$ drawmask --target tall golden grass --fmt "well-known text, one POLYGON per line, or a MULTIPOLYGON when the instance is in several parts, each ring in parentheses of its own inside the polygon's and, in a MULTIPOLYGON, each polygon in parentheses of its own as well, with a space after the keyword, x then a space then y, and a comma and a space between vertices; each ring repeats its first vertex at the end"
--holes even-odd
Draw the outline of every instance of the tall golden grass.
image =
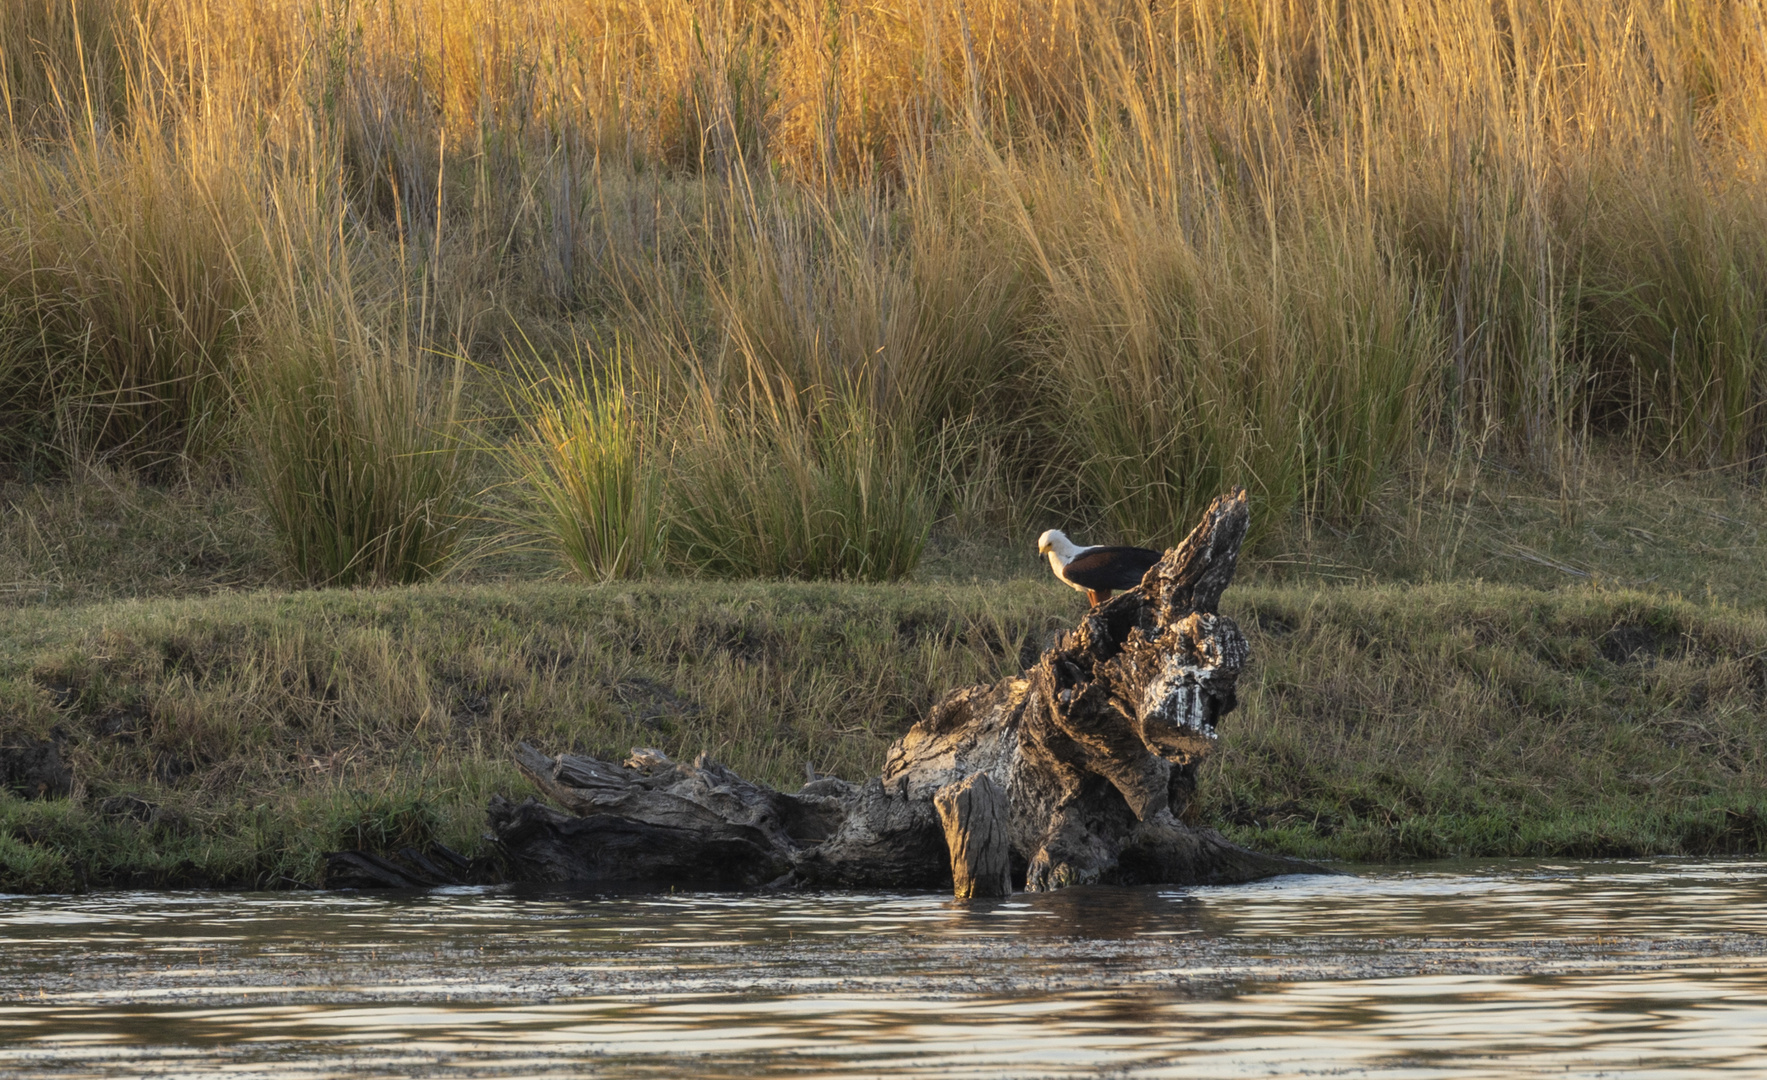
POLYGON ((241 147, 239 136, 251 130, 241 102, 194 103, 145 73, 157 58, 153 45, 118 20, 64 18, 68 9, 44 4, 42 26, 28 26, 29 5, 0 13, 0 68, 9 128, 0 159, 0 292, 8 315, 6 378, 15 437, 0 439, 0 453, 34 458, 39 448, 23 444, 26 437, 92 458, 163 472, 225 437, 236 359, 245 337, 240 315, 248 306, 265 258, 256 205, 263 193, 263 160, 241 147))
MULTIPOLYGON (((924 476, 985 471, 1018 501, 1085 518, 1145 544, 1173 539, 1199 501, 1233 481, 1306 515, 1353 518, 1382 470, 1426 439, 1492 441, 1535 469, 1566 475, 1604 437, 1700 466, 1751 467, 1767 447, 1763 361, 1767 354, 1767 26, 1758 5, 1634 0, 1153 0, 885 0, 865 5, 823 0, 514 0, 489 7, 448 0, 24 0, 0 13, 0 75, 9 134, 0 176, 7 426, 53 438, 63 454, 154 461, 225 451, 242 437, 213 419, 254 368, 279 363, 255 304, 264 266, 317 258, 252 223, 290 169, 324 177, 343 207, 338 235, 419 337, 492 361, 518 330, 543 351, 618 335, 688 436, 717 417, 746 448, 706 456, 731 468, 707 487, 761 497, 750 461, 778 460, 769 402, 791 402, 814 469, 852 470, 823 429, 847 431, 924 476)), ((332 221, 319 197, 285 211, 332 221)))

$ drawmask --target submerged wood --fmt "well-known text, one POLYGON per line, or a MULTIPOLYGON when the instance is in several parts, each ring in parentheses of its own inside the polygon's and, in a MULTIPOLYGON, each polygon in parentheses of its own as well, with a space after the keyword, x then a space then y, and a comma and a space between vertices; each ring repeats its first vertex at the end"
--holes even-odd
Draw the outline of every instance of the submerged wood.
MULTIPOLYGON (((469 859, 440 843, 431 843, 426 853, 408 845, 393 853, 381 854, 365 851, 341 851, 327 854, 318 886, 329 889, 417 889, 448 885, 496 883, 502 879, 494 859, 469 859)), ((299 889, 313 886, 285 879, 299 889)))
POLYGON ((517 765, 562 811, 537 802, 492 799, 491 826, 516 874, 533 880, 730 887, 787 886, 954 889, 962 896, 1002 892, 1002 875, 1028 890, 1044 890, 1082 883, 1173 884, 1233 883, 1317 869, 1301 862, 1251 852, 1181 820, 1220 720, 1236 706, 1236 683, 1249 651, 1238 626, 1216 608, 1232 578, 1249 517, 1241 488, 1215 500, 1193 532, 1149 570, 1140 585, 1091 610, 1022 676, 951 692, 890 748, 882 774, 860 785, 824 777, 791 794, 749 782, 703 755, 689 765, 643 749, 620 765, 570 753, 553 758, 523 743, 517 765))
POLYGON ((994 784, 986 772, 978 772, 938 790, 933 801, 943 827, 953 880, 953 894, 960 899, 1006 896, 1012 892, 1010 868, 1010 804, 1005 792, 994 784))

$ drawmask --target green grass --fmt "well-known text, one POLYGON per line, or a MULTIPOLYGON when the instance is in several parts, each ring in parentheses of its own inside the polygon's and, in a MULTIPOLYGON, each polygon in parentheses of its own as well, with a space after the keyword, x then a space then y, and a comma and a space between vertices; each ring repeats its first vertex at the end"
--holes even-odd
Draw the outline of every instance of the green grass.
POLYGON ((492 446, 519 488, 512 513, 516 527, 536 537, 575 578, 588 582, 633 578, 657 566, 663 533, 658 517, 658 471, 650 456, 661 451, 641 404, 619 380, 617 355, 604 374, 590 368, 591 355, 579 347, 572 366, 553 371, 536 357, 523 365, 518 376, 507 381, 507 399, 522 431, 512 442, 492 446))
POLYGON ((1635 592, 1582 588, 1554 591, 1460 584, 1306 590, 1251 588, 1234 596, 1245 621, 1254 625, 1255 681, 1213 767, 1219 786, 1206 784, 1205 809, 1241 840, 1259 847, 1317 857, 1363 859, 1520 855, 1605 855, 1760 850, 1767 799, 1759 780, 1767 763, 1767 734, 1757 721, 1767 688, 1767 620, 1762 614, 1635 592))
POLYGON ((291 888, 311 884, 318 865, 316 855, 325 850, 365 848, 392 851, 405 844, 437 841, 468 850, 483 830, 482 811, 467 804, 482 787, 465 787, 451 794, 405 789, 308 791, 277 798, 198 801, 160 794, 156 803, 131 793, 91 802, 0 800, 0 891, 64 892, 94 888, 291 888))
MULTIPOLYGON (((72 483, 0 486, 0 745, 57 738, 78 782, 70 800, 0 799, 0 889, 193 884, 274 885, 311 880, 324 850, 429 835, 472 853, 490 793, 527 793, 508 756, 516 739, 616 756, 639 744, 687 755, 705 749, 757 779, 794 787, 805 765, 855 778, 875 773, 884 747, 945 690, 1016 671, 1082 604, 1033 559, 1029 539, 1054 518, 993 532, 984 513, 945 521, 911 581, 895 584, 671 581, 654 578, 586 587, 555 581, 563 566, 543 552, 509 546, 484 522, 446 581, 407 588, 285 593, 275 543, 249 490, 219 480, 157 488, 125 474, 91 473, 72 483)), ((1686 474, 1624 459, 1618 452, 1586 463, 1577 493, 1500 465, 1445 458, 1420 461, 1380 490, 1367 513, 1341 531, 1291 515, 1245 561, 1226 608, 1247 626, 1255 652, 1242 701, 1205 773, 1196 814, 1251 846, 1319 858, 1398 859, 1453 855, 1573 855, 1760 850, 1763 818, 1761 704, 1767 503, 1721 474, 1686 474)))
MULTIPOLYGON (((77 780, 72 798, 39 802, 0 796, 0 890, 176 884, 267 886, 312 880, 323 852, 341 847, 389 848, 429 836, 474 854, 489 794, 529 794, 509 761, 516 740, 610 756, 643 744, 678 755, 707 751, 750 777, 795 788, 806 766, 856 779, 876 772, 885 747, 947 689, 1019 671, 1055 629, 1072 624, 1081 602, 1071 591, 1036 577, 969 584, 672 583, 432 585, 374 591, 274 592, 14 609, 0 614, 0 714, 4 741, 57 738, 77 780)), ((1230 590, 1225 609, 1246 625, 1255 657, 1241 701, 1203 778, 1194 816, 1255 847, 1319 858, 1384 859, 1474 855, 1603 855, 1761 850, 1767 735, 1756 722, 1767 686, 1767 616, 1658 594, 1584 586, 1547 590, 1461 582, 1407 587, 1247 584, 1230 590)))
MULTIPOLYGON (((359 799, 395 794, 421 802, 448 843, 471 849, 491 791, 525 792, 508 758, 516 740, 612 755, 646 744, 682 755, 707 750, 745 774, 789 784, 806 766, 855 777, 874 771, 880 751, 946 687, 996 677, 1016 667, 1053 624, 1040 606, 1052 598, 1042 582, 1004 588, 834 585, 434 586, 382 591, 253 594, 9 612, 0 635, 0 705, 6 739, 60 738, 78 782, 71 802, 1 801, 7 834, 80 863, 86 883, 138 882, 140 873, 177 873, 164 880, 251 884, 281 876, 310 881, 323 851, 360 842, 337 831, 359 799), (99 808, 119 795, 141 799, 196 824, 191 836, 139 835, 125 844, 99 808)), ((60 864, 10 860, 0 887, 57 887, 60 864)))

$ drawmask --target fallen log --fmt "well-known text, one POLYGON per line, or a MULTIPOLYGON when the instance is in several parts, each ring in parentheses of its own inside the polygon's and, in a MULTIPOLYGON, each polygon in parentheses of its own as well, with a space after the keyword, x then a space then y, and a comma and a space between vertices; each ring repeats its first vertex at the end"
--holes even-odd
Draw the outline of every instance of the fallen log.
POLYGON ((881 775, 861 784, 823 777, 790 794, 750 782, 702 755, 689 765, 643 749, 619 765, 580 755, 550 757, 523 743, 517 750, 517 766, 561 811, 537 802, 492 799, 489 819, 508 866, 531 880, 725 887, 788 886, 953 889, 959 896, 999 896, 1011 886, 1043 891, 1075 884, 1234 883, 1318 868, 1236 847, 1213 830, 1180 822, 1220 722, 1236 705, 1236 682, 1249 654, 1243 634, 1216 606, 1233 575, 1249 517, 1244 490, 1217 498, 1193 531, 1148 571, 1139 585, 1092 609, 1019 677, 953 691, 890 748, 881 775))

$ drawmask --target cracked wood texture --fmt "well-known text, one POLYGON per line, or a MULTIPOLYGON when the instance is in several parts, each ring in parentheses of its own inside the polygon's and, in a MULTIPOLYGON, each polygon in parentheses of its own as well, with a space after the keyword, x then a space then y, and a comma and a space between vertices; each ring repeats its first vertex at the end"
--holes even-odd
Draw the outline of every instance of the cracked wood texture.
POLYGON ((979 772, 938 790, 933 801, 943 827, 953 881, 953 894, 960 899, 1007 896, 1011 893, 1009 818, 1010 808, 1005 792, 994 784, 987 773, 979 772))
POLYGON ((1232 577, 1249 518, 1245 492, 1238 489, 1215 500, 1192 532, 1147 572, 1140 585, 1091 610, 1022 676, 952 692, 890 748, 881 775, 860 785, 824 777, 788 794, 747 781, 703 756, 691 764, 673 762, 655 750, 638 750, 622 766, 574 754, 551 758, 524 744, 517 765, 563 812, 531 800, 518 804, 496 797, 489 808, 493 831, 517 875, 538 880, 721 887, 786 886, 955 889, 959 895, 990 895, 1002 888, 999 869, 1025 890, 1044 890, 1079 884, 1229 884, 1318 868, 1241 849, 1211 830, 1180 821, 1221 719, 1236 706, 1235 686, 1249 649, 1236 624, 1216 609, 1232 577))

